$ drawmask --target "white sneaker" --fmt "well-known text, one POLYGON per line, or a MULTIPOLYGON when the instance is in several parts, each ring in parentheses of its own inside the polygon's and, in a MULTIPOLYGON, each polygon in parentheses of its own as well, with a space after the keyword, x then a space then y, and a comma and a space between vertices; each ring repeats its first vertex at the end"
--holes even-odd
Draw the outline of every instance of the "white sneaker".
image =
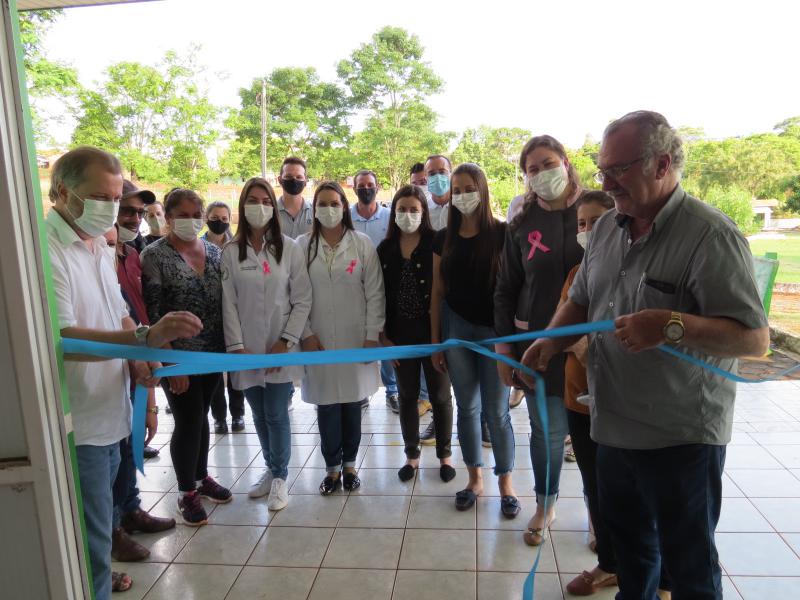
POLYGON ((287 506, 289 500, 287 483, 284 479, 274 478, 272 482, 268 500, 267 502, 268 510, 273 511, 279 511, 287 506))
POLYGON ((256 483, 252 485, 248 493, 249 498, 259 498, 269 494, 273 480, 273 475, 270 469, 265 469, 256 483))

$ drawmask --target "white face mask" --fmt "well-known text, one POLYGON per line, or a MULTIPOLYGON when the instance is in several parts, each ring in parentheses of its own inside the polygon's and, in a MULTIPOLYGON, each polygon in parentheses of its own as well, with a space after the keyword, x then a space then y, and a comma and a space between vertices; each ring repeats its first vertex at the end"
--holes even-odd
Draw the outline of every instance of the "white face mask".
POLYGON ((125 243, 134 241, 139 233, 132 231, 126 227, 120 225, 118 228, 118 238, 121 242, 125 243))
POLYGON ((204 225, 203 219, 180 218, 176 218, 173 222, 172 230, 179 239, 188 242, 194 241, 204 225))
POLYGON ((245 217, 250 226, 257 229, 264 227, 270 222, 273 216, 274 210, 272 206, 261 204, 246 204, 244 208, 245 217))
POLYGON ((578 232, 576 238, 579 245, 585 250, 586 250, 588 243, 589 236, 589 232, 584 231, 582 232, 578 232))
POLYGON ((453 194, 452 199, 452 203, 463 215, 468 215, 474 212, 481 202, 480 194, 477 192, 471 192, 460 194, 453 194))
POLYGON ((558 167, 539 172, 538 174, 529 179, 529 185, 533 192, 539 197, 547 202, 551 202, 557 199, 563 192, 567 186, 568 182, 567 172, 565 167, 562 162, 558 167))
POLYGON ((317 207, 315 210, 315 216, 322 226, 329 228, 333 228, 341 223, 343 216, 343 206, 332 206, 330 207, 317 207))
POLYGON ((73 192, 70 192, 83 203, 83 214, 76 219, 68 207, 67 210, 74 220, 74 224, 84 232, 91 237, 99 237, 112 228, 117 218, 119 207, 119 201, 114 201, 100 200, 89 198, 84 199, 73 192))
POLYGON ((420 226, 422 221, 422 213, 420 212, 415 213, 409 212, 396 212, 395 217, 395 221, 398 227, 405 233, 415 233, 420 226))
POLYGON ((163 234, 166 228, 166 221, 164 217, 160 215, 148 215, 147 220, 151 235, 159 236, 163 234))

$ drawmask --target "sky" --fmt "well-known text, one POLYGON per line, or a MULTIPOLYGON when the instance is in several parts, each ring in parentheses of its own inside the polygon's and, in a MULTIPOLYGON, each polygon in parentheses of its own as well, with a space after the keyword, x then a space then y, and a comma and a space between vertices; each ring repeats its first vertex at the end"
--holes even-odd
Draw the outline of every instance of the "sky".
MULTIPOLYGON (((618 0, 592 1, 521 0, 401 1, 305 0, 277 2, 258 0, 170 0, 132 4, 68 9, 45 37, 46 56, 74 65, 84 86, 102 79, 104 69, 112 63, 125 60, 154 64, 170 49, 185 51, 192 43, 201 43, 200 61, 225 78, 209 91, 212 102, 237 107, 239 88, 281 66, 315 67, 323 79, 335 81, 335 65, 385 25, 400 26, 417 35, 425 48, 425 58, 445 83, 443 92, 428 101, 440 116, 440 129, 458 132, 481 125, 524 128, 536 134, 549 133, 571 147, 580 147, 587 135, 599 140, 607 122, 629 111, 644 108, 662 112, 674 126, 703 127, 708 137, 717 138, 769 131, 781 120, 800 113, 800 52, 797 41, 800 3, 793 0, 728 1, 708 0, 618 0)), ((69 129, 51 131, 61 143, 69 140, 69 129)))

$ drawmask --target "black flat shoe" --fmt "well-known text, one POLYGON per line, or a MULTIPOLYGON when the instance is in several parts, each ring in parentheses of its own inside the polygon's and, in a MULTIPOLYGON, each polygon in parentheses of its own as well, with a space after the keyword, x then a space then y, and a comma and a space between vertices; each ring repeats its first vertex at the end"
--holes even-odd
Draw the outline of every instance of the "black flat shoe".
POLYGON ((508 518, 514 518, 520 513, 521 509, 520 503, 517 497, 511 496, 502 496, 501 501, 501 510, 503 515, 508 518))
POLYGON ((216 434, 228 434, 228 426, 226 420, 217 420, 214 425, 214 429, 216 434))
POLYGON ((398 470, 398 476, 401 481, 404 482, 408 481, 414 478, 417 468, 409 464, 405 464, 402 468, 398 470))
POLYGON ((145 459, 155 458, 159 455, 160 451, 157 449, 150 446, 145 446, 143 451, 143 455, 145 459))
POLYGON ((231 428, 232 432, 239 432, 244 431, 245 427, 245 423, 242 417, 233 418, 231 428))
POLYGON ((446 483, 450 481, 455 478, 456 474, 456 470, 452 466, 448 464, 444 464, 440 466, 440 477, 442 481, 446 483))
POLYGON ((341 473, 338 473, 336 477, 330 474, 325 477, 321 483, 319 487, 319 491, 321 495, 330 495, 340 489, 342 485, 342 480, 341 473))
POLYGON ((465 489, 456 493, 455 504, 456 509, 460 511, 465 511, 471 508, 475 503, 477 499, 477 495, 470 489, 465 489))
POLYGON ((359 488, 361 486, 361 482, 357 474, 350 472, 345 472, 343 475, 343 486, 346 491, 352 491, 359 488))

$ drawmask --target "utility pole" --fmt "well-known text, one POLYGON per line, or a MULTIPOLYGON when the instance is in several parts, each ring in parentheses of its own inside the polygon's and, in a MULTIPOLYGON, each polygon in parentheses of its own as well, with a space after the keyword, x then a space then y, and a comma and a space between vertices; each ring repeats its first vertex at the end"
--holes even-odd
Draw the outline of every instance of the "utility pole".
POLYGON ((267 86, 266 79, 262 79, 262 90, 260 96, 258 98, 261 110, 261 174, 262 178, 266 178, 267 164, 267 105, 268 101, 267 94, 267 86))

